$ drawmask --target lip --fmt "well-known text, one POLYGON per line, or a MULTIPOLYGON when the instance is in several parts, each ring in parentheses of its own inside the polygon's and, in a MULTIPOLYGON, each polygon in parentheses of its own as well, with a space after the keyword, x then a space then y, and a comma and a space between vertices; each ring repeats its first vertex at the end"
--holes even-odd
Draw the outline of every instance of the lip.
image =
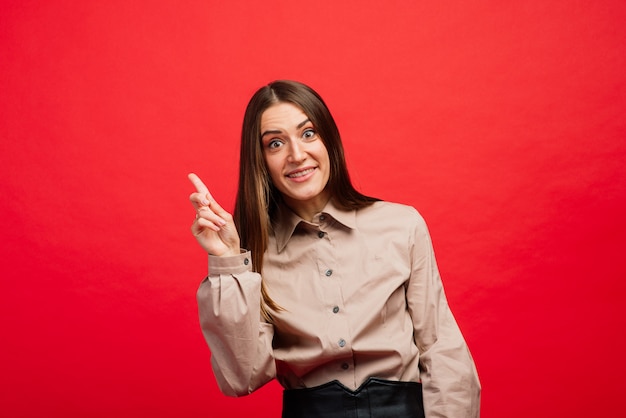
POLYGON ((299 183, 299 182, 303 182, 307 180, 312 176, 313 176, 317 169, 317 167, 305 167, 300 169, 294 170, 286 174, 285 176, 288 180, 299 183))

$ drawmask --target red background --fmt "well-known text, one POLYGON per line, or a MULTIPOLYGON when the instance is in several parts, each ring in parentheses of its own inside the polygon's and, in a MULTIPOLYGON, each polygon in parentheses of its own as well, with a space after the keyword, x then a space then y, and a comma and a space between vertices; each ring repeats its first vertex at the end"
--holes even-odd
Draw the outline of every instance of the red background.
POLYGON ((7 417, 63 416, 68 417, 152 416, 159 417, 279 417, 281 389, 274 382, 248 397, 233 400, 220 395, 210 371, 209 353, 198 327, 194 293, 206 270, 206 258, 188 230, 193 218, 187 172, 198 172, 225 207, 233 209, 240 127, 245 103, 258 87, 276 78, 298 79, 313 86, 326 99, 342 131, 355 184, 366 193, 416 206, 428 221, 449 300, 472 350, 483 385, 483 417, 615 416, 623 407, 626 341, 624 330, 626 203, 626 3, 622 1, 533 0, 516 2, 442 0, 430 2, 396 1, 46 1, 4 0, 0 10, 0 215, 2 220, 0 310, 0 415, 7 417))

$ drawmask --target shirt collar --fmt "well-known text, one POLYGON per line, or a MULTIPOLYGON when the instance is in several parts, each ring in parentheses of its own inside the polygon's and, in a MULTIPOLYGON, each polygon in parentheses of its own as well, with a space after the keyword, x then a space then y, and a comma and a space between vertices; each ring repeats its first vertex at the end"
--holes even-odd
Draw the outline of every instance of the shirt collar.
POLYGON ((356 225, 356 210, 345 210, 339 209, 334 203, 331 198, 321 212, 315 215, 313 223, 304 220, 296 214, 284 204, 280 204, 276 216, 274 223, 274 234, 276 239, 277 251, 281 253, 289 240, 300 223, 304 223, 317 226, 316 223, 319 223, 322 215, 330 217, 342 225, 351 229, 355 229, 356 225))

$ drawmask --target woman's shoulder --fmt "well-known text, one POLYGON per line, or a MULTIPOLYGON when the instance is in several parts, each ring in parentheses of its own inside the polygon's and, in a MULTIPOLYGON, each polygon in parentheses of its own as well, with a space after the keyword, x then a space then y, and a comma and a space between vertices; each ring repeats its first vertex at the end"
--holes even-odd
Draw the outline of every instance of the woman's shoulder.
POLYGON ((405 225, 415 224, 424 225, 425 223, 424 219, 417 209, 412 206, 404 204, 386 201, 375 201, 372 205, 358 210, 357 213, 357 218, 366 221, 384 221, 385 223, 390 222, 405 225))

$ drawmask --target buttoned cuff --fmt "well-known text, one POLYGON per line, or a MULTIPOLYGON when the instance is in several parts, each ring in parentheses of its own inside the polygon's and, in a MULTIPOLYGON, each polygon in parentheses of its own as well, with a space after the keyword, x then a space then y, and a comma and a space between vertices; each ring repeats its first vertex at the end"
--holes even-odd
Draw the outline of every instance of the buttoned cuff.
POLYGON ((236 256, 229 256, 225 257, 215 256, 209 254, 208 258, 209 270, 209 275, 232 274, 237 274, 252 270, 252 261, 250 252, 242 249, 240 254, 236 256))

